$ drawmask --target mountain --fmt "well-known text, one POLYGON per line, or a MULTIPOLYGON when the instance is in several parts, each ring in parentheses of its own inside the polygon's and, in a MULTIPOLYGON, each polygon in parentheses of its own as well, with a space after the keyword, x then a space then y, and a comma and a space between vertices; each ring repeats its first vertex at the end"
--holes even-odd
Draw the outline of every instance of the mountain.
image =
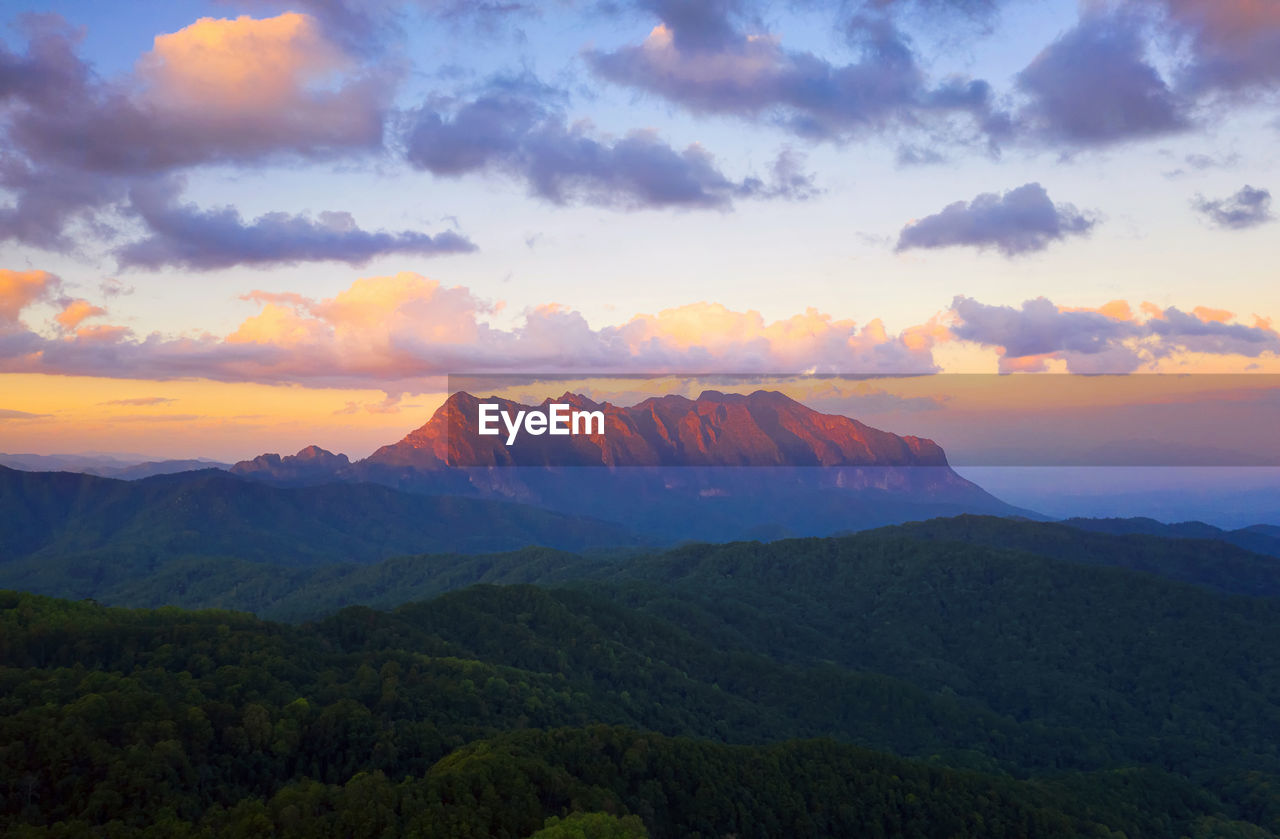
MULTIPOLYGON (((146 566, 89 581, 77 574, 16 577, 0 565, 0 586, 16 585, 54 596, 87 596, 111 605, 146 607, 230 608, 282 620, 307 620, 353 604, 385 609, 480 583, 556 585, 593 584, 661 564, 664 557, 683 557, 694 547, 660 551, 640 547, 570 552, 531 547, 502 553, 408 555, 370 564, 349 562, 282 567, 278 562, 200 557, 174 559, 154 568, 146 566)), ((1019 521, 991 517, 962 516, 865 531, 839 539, 840 550, 849 555, 873 552, 892 542, 912 540, 944 562, 952 552, 976 548, 1017 551, 1042 559, 1133 571, 1225 594, 1280 598, 1280 562, 1225 543, 1134 534, 1116 535, 1081 531, 1062 524, 1019 521)), ((769 545, 781 556, 810 550, 807 540, 784 540, 769 545)), ((59 569, 55 561, 41 567, 59 569)))
POLYGON ((1231 530, 1227 530, 1198 521, 1165 524, 1154 519, 1144 517, 1122 518, 1077 518, 1064 519, 1062 524, 1088 531, 1115 534, 1140 534, 1173 538, 1209 540, 1228 543, 1248 551, 1280 558, 1280 526, 1260 525, 1231 530))
MULTIPOLYGON (((1000 501, 952 471, 941 448, 934 441, 877 430, 847 417, 819 413, 781 394, 763 391, 743 395, 706 391, 695 400, 668 394, 625 408, 567 393, 555 402, 604 414, 604 434, 560 436, 525 434, 509 445, 505 434, 483 437, 476 432, 480 399, 463 391, 452 395, 427 423, 365 459, 350 464, 315 454, 281 458, 271 454, 235 465, 234 473, 286 486, 344 480, 381 484, 412 492, 503 499, 619 523, 656 541, 721 540, 829 534, 960 513, 1038 516, 1000 501)), ((487 397, 509 415, 548 408, 552 399, 535 406, 487 397)))
POLYGON ((73 454, 67 455, 0 454, 0 466, 25 471, 65 471, 132 480, 159 475, 213 468, 218 469, 229 469, 231 465, 204 458, 167 460, 151 460, 142 455, 73 454))
MULTIPOLYGON (((1191 583, 1225 593, 1280 598, 1280 563, 1274 556, 1246 549, 1226 540, 1210 538, 1205 524, 1188 527, 1159 525, 1154 528, 1136 524, 1132 530, 1120 524, 1128 520, 1110 520, 1117 530, 1080 527, 1078 521, 1046 523, 970 515, 911 523, 887 530, 915 539, 946 543, 951 542, 1022 551, 1075 563, 1125 568, 1177 581, 1191 583)), ((1253 534, 1257 542, 1266 539, 1261 533, 1253 534)), ((1230 534, 1219 530, 1220 537, 1230 534)))
POLYGON ((64 593, 85 596, 114 581, 150 574, 165 563, 190 558, 233 558, 289 566, 341 562, 369 563, 397 555, 435 551, 494 551, 535 544, 569 549, 635 543, 635 536, 615 524, 561 515, 538 508, 487 499, 425 496, 368 484, 338 484, 284 489, 212 470, 128 481, 71 473, 33 473, 0 468, 0 573, 9 585, 43 590, 62 585, 64 593))
POLYGON ((264 454, 248 461, 242 461, 231 467, 230 471, 239 476, 285 484, 323 483, 339 475, 350 466, 350 461, 345 454, 335 454, 312 444, 301 450, 295 455, 282 456, 274 453, 264 454))
POLYGON ((904 437, 869 427, 845 416, 821 414, 778 392, 762 391, 746 395, 704 391, 695 401, 676 394, 650 398, 627 408, 569 393, 534 406, 493 398, 485 399, 510 415, 537 410, 545 411, 554 401, 577 411, 597 411, 604 415, 604 434, 520 436, 514 445, 506 443, 504 434, 483 437, 476 432, 480 399, 466 392, 454 393, 426 424, 397 443, 380 448, 365 462, 370 465, 411 466, 418 469, 445 466, 618 466, 760 466, 821 467, 852 466, 947 466, 944 451, 932 440, 904 437))

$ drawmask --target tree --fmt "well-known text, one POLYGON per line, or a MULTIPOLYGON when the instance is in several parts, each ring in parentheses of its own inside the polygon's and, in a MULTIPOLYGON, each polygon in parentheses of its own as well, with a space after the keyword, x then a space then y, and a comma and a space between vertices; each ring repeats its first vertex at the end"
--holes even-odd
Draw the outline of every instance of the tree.
POLYGON ((649 834, 640 818, 634 815, 620 817, 596 811, 595 813, 574 813, 563 819, 553 816, 547 819, 544 827, 532 835, 529 839, 648 839, 649 834))

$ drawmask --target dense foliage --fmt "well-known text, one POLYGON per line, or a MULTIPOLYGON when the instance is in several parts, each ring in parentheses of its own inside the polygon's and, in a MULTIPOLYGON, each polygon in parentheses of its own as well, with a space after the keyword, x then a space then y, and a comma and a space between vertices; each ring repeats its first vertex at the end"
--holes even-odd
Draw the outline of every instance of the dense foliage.
MULTIPOLYGON (((1001 532, 1054 547, 1063 534, 1017 523, 961 519, 951 526, 968 541, 945 540, 946 521, 839 538, 690 546, 655 554, 583 557, 535 549, 505 555, 417 557, 365 568, 312 570, 293 578, 318 610, 352 597, 438 596, 385 611, 356 606, 298 626, 227 611, 131 610, 0 592, 0 831, 12 835, 299 836, 948 836, 1280 836, 1280 600, 1222 594, 1209 556, 1197 585, 1131 569, 1130 537, 1086 534, 1076 562, 984 545, 1001 532), (437 593, 483 579, 506 583, 437 593)), ((288 596, 244 588, 264 566, 247 562, 208 576, 208 592, 280 605, 288 596)), ((1196 557, 1175 546, 1169 576, 1186 577, 1196 557)))
POLYGON ((961 516, 949 519, 937 519, 884 529, 917 539, 967 543, 1005 549, 1017 549, 1067 561, 1135 569, 1171 579, 1206 586, 1226 593, 1273 597, 1280 596, 1280 563, 1271 558, 1280 552, 1280 541, 1270 536, 1265 526, 1227 532, 1203 524, 1161 525, 1146 519, 1076 520, 1060 523, 1044 523, 979 516, 961 516))
MULTIPOLYGON (((129 612, 9 593, 0 598, 3 713, 0 717, 6 829, 15 835, 81 835, 92 824, 111 832, 149 829, 152 835, 526 836, 546 827, 547 818, 589 811, 637 815, 653 836, 746 836, 983 836, 1178 835, 1210 820, 1226 821, 1213 797, 1161 772, 1127 772, 1025 781, 929 766, 826 741, 792 741, 774 746, 732 746, 616 728, 530 729, 605 715, 626 696, 564 675, 449 658, 447 641, 429 652, 378 646, 399 622, 430 631, 410 614, 382 627, 383 616, 357 610, 310 629, 295 629, 229 613, 129 612)), ((670 724, 700 723, 695 695, 670 724)), ((613 650, 597 649, 582 654, 582 668, 609 658, 613 650)), ((517 589, 537 609, 546 593, 517 589)))
POLYGON ((1203 522, 1193 521, 1168 524, 1144 517, 1124 518, 1073 518, 1062 521, 1063 525, 1095 532, 1114 534, 1142 534, 1155 536, 1225 542, 1255 553, 1280 557, 1280 526, 1261 524, 1230 530, 1223 529, 1203 522))
POLYGON ((473 498, 417 495, 375 485, 353 484, 287 488, 247 481, 217 470, 125 481, 72 473, 23 472, 0 468, 0 585, 73 597, 95 597, 123 582, 146 579, 168 563, 195 558, 237 559, 294 567, 343 562, 368 563, 399 555, 432 551, 500 551, 536 544, 572 549, 629 543, 635 538, 618 525, 559 514, 533 506, 473 498))

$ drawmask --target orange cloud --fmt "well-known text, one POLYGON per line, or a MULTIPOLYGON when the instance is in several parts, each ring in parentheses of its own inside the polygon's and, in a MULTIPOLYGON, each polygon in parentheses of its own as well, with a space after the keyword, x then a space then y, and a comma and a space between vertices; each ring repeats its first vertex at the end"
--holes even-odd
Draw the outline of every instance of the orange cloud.
MULTIPOLYGON (((488 321, 499 307, 466 289, 407 272, 389 276, 360 278, 330 299, 259 291, 244 296, 260 308, 224 337, 169 338, 159 334, 138 338, 125 326, 83 324, 102 311, 86 301, 71 301, 56 318, 62 333, 56 340, 32 331, 10 334, 0 348, 0 371, 169 381, 182 378, 297 385, 312 388, 375 388, 391 395, 441 390, 446 375, 489 372, 662 373, 924 373, 976 362, 1006 371, 1056 370, 1066 365, 1072 372, 1120 372, 1169 364, 1189 354, 1256 362, 1276 357, 1280 337, 1268 327, 1224 322, 1231 313, 1201 306, 1194 314, 1142 304, 1143 320, 1123 300, 1080 310, 1061 309, 1048 300, 1027 301, 1020 310, 957 297, 949 311, 895 333, 876 318, 861 323, 812 309, 773 321, 758 312, 705 301, 635 316, 616 325, 594 327, 578 312, 556 303, 531 308, 510 328, 497 328, 488 321), (988 348, 980 359, 964 347, 988 348)), ((4 273, 12 313, 46 292, 53 275, 4 273)), ((361 409, 394 411, 398 403, 356 402, 361 409)), ((346 399, 326 411, 344 410, 346 399)))
POLYGON ((901 337, 904 344, 908 349, 919 352, 924 352, 932 349, 935 345, 949 341, 954 339, 949 327, 940 318, 936 316, 924 324, 914 326, 904 330, 901 337))
POLYGON ((1050 363, 1056 359, 1056 354, 1048 353, 1016 357, 1007 356, 1002 347, 996 351, 1000 357, 998 370, 1002 373, 1036 373, 1048 371, 1050 363))
POLYGON ((94 305, 83 299, 75 299, 66 304, 61 312, 55 316, 55 321, 65 330, 73 330, 88 318, 104 316, 108 313, 104 308, 94 305))
POLYGON ((372 377, 394 378, 450 373, 447 357, 464 358, 485 354, 486 344, 511 339, 506 333, 493 333, 477 319, 492 310, 463 287, 450 287, 416 274, 404 272, 393 276, 362 278, 334 297, 317 301, 294 294, 274 295, 256 291, 250 298, 265 302, 262 311, 246 320, 225 340, 230 344, 252 344, 288 351, 278 355, 275 364, 282 375, 312 376, 325 369, 338 373, 364 371, 372 377))
POLYGON ((149 85, 148 95, 152 102, 180 110, 215 110, 240 113, 271 113, 275 108, 293 106, 306 86, 352 63, 341 50, 324 37, 314 19, 304 14, 289 12, 273 18, 255 19, 245 16, 232 19, 202 18, 177 32, 155 36, 153 49, 139 60, 139 74, 149 85))
POLYGON ((812 308, 789 318, 767 323, 758 311, 734 311, 720 303, 700 302, 661 311, 656 315, 638 315, 620 326, 601 331, 610 337, 617 336, 635 357, 659 351, 665 354, 682 353, 688 357, 684 367, 694 370, 700 364, 719 369, 739 365, 742 369, 817 370, 828 372, 863 372, 897 367, 898 371, 924 371, 934 369, 929 349, 933 345, 919 329, 899 336, 890 336, 881 320, 875 318, 860 328, 854 320, 836 318, 812 308))
MULTIPOLYGON (((1095 312, 1117 320, 1134 320, 1134 313, 1129 303, 1124 300, 1113 300, 1096 307, 1074 307, 1058 306, 1060 312, 1095 312)), ((1148 304, 1143 304, 1145 309, 1148 304)))
POLYGON ((1230 321, 1235 317, 1235 313, 1225 310, 1212 308, 1204 306, 1197 306, 1191 312, 1202 321, 1225 323, 1230 321))
POLYGON ((75 338, 80 341, 96 343, 116 343, 132 335, 132 330, 128 327, 106 324, 75 329, 75 338))
POLYGON ((360 72, 351 56, 325 36, 316 20, 305 14, 289 12, 270 18, 201 19, 176 32, 155 36, 153 48, 139 59, 136 74, 142 84, 137 101, 168 130, 193 137, 193 142, 243 150, 292 149, 308 153, 355 145, 372 145, 380 141, 390 85, 366 72, 360 72))
POLYGON ((1210 38, 1226 42, 1247 40, 1255 36, 1258 32, 1280 26, 1280 5, 1271 0, 1167 0, 1176 17, 1195 24, 1210 38))
POLYGON ((1150 302, 1144 301, 1141 305, 1141 310, 1148 318, 1155 319, 1164 319, 1164 311, 1155 304, 1150 302))
POLYGON ((244 321, 236 331, 226 337, 228 343, 247 343, 288 345, 300 345, 324 338, 329 332, 321 322, 300 315, 292 308, 276 303, 267 303, 260 312, 244 321))
POLYGON ((31 271, 23 272, 0 269, 0 322, 16 322, 21 311, 27 306, 46 297, 60 284, 60 280, 54 275, 44 271, 31 271))

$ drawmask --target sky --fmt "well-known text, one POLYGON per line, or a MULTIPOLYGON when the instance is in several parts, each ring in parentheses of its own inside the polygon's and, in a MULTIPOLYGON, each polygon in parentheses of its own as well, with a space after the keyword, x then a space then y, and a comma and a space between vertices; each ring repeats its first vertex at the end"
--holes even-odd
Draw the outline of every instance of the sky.
MULTIPOLYGON (((541 2, 342 0, 93 3, 5 4, 0 32, 0 452, 114 451, 233 460, 315 444, 360 457, 423 423, 443 398, 449 375, 503 372, 1280 374, 1280 248, 1272 190, 1280 188, 1280 4, 1267 0, 548 0, 541 2)), ((880 413, 883 427, 911 434, 925 415, 880 413)), ((1200 390, 1221 399, 1222 381, 1207 375, 1200 390)), ((1009 406, 1007 393, 985 404, 993 414, 1009 406)))

